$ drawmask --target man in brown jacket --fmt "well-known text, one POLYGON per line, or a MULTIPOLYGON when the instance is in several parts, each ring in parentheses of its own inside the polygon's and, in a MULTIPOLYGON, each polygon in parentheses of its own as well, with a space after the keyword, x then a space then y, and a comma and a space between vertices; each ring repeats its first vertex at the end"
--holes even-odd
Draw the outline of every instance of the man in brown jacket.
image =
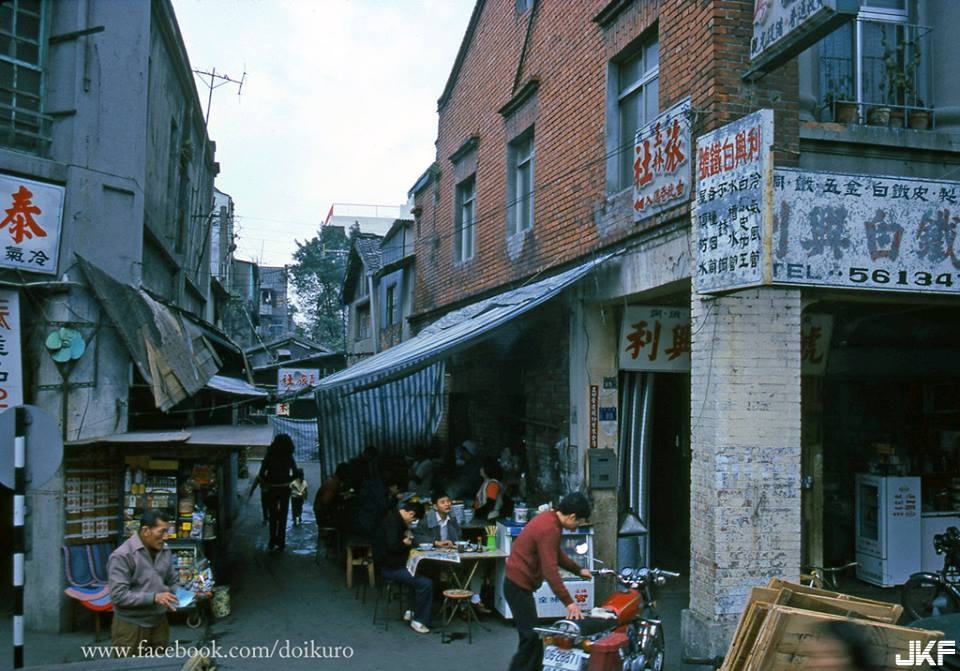
POLYGON ((518 649, 511 662, 510 671, 539 670, 543 652, 542 644, 534 629, 537 622, 536 606, 533 594, 545 579, 555 594, 566 606, 568 619, 582 619, 583 615, 564 585, 558 570, 560 566, 587 579, 591 577, 589 569, 581 567, 561 550, 561 536, 564 529, 572 531, 589 520, 591 507, 587 496, 576 491, 562 499, 557 509, 540 513, 526 525, 512 546, 510 554, 506 560, 503 593, 513 615, 519 638, 518 649))
POLYGON ((109 587, 114 614, 111 632, 113 646, 127 648, 128 656, 143 655, 148 649, 155 652, 168 646, 170 632, 166 612, 176 610, 179 601, 175 595, 177 579, 169 549, 165 547, 164 539, 171 520, 170 515, 163 511, 152 509, 146 511, 142 517, 139 532, 128 539, 111 554, 108 564, 109 587))

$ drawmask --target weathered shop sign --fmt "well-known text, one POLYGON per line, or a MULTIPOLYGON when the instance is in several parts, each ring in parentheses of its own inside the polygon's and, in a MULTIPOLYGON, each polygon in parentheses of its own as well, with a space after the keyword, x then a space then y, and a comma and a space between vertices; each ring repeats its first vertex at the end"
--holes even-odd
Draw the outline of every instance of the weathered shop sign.
POLYGON ((697 293, 709 293, 756 286, 770 281, 769 257, 763 251, 771 229, 772 213, 773 164, 771 153, 773 138, 773 110, 763 109, 697 138, 697 179, 693 213, 693 234, 696 245, 694 281, 697 293))
POLYGON ((798 54, 824 36, 855 16, 859 8, 859 0, 755 0, 753 32, 750 46, 751 68, 747 76, 755 72, 769 72, 798 54))
POLYGON ((653 122, 636 131, 634 149, 634 221, 648 218, 669 207, 684 203, 689 199, 691 178, 691 100, 687 98, 659 115, 653 122))
POLYGON ((790 169, 777 169, 774 182, 773 279, 775 284, 826 286, 893 291, 960 293, 960 241, 956 238, 960 217, 960 183, 887 176, 813 172, 790 169))
POLYGON ((297 391, 314 386, 320 378, 319 369, 280 368, 278 370, 277 393, 284 393, 297 391))
POLYGON ((659 306, 627 306, 624 311, 619 340, 619 368, 623 370, 685 372, 690 371, 690 309, 659 306))
POLYGON ((64 197, 64 188, 0 173, 0 267, 15 268, 32 272, 50 274, 57 274, 59 247, 64 197))
POLYGON ((17 291, 4 289, 0 289, 0 411, 15 407, 23 404, 23 390, 21 356, 21 339, 20 324, 19 295, 17 291))

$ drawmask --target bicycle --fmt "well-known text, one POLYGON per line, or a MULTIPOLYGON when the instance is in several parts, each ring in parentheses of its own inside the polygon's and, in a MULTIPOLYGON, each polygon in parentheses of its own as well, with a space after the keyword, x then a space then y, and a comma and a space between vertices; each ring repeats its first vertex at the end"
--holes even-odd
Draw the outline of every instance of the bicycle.
POLYGON ((945 555, 943 567, 937 572, 920 572, 912 574, 901 588, 901 602, 907 615, 914 620, 960 612, 960 531, 955 527, 949 527, 944 533, 934 535, 933 543, 936 553, 945 555))
POLYGON ((832 567, 824 567, 812 566, 808 567, 808 573, 801 573, 800 578, 801 584, 819 589, 826 589, 834 591, 838 591, 838 575, 846 570, 859 565, 858 561, 851 561, 840 566, 832 567))

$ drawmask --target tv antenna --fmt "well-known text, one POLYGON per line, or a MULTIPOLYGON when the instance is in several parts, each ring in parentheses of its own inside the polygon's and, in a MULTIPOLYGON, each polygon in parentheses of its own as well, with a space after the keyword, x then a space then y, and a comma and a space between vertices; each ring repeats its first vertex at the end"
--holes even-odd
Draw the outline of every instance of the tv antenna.
POLYGON ((212 94, 214 90, 228 84, 234 84, 238 85, 237 95, 240 96, 246 73, 244 71, 240 80, 233 79, 227 75, 217 73, 215 68, 211 68, 210 72, 198 70, 192 70, 196 75, 200 75, 204 84, 208 89, 208 98, 205 116, 205 125, 209 124, 208 123, 212 99, 212 94))

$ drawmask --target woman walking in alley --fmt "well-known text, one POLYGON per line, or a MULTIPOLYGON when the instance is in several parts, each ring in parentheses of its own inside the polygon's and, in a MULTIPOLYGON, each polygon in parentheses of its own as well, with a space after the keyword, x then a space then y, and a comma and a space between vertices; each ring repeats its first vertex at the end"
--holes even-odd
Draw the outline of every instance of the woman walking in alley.
POLYGON ((266 500, 268 516, 269 539, 268 550, 272 552, 285 550, 285 533, 289 507, 291 482, 296 478, 297 466, 294 459, 294 443, 289 435, 282 433, 275 436, 269 447, 261 465, 259 476, 262 493, 266 500))

